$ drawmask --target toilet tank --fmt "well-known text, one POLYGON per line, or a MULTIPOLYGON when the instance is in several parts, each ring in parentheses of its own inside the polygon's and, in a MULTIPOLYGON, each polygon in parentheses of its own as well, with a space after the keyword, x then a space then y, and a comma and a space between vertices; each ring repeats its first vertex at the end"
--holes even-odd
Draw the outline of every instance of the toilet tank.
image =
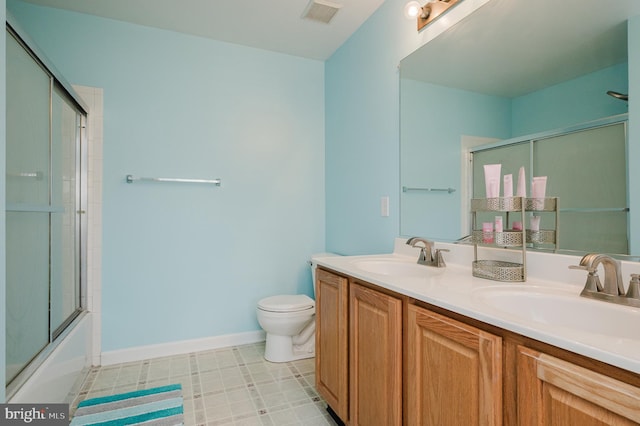
POLYGON ((316 272, 317 264, 316 259, 320 258, 329 257, 335 257, 340 256, 339 254, 331 253, 320 253, 316 254, 313 254, 311 257, 310 263, 311 269, 312 279, 312 283, 313 295, 315 299, 315 286, 316 272))

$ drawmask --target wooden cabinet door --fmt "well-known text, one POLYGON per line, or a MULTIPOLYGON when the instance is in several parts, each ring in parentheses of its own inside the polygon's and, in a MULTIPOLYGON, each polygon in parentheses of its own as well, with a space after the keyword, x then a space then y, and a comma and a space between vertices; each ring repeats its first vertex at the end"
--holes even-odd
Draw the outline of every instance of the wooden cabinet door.
POLYGON ((402 300, 352 282, 350 288, 350 426, 393 426, 402 424, 402 300))
POLYGON ((518 345, 517 356, 517 402, 518 424, 522 426, 555 425, 577 425, 581 426, 610 425, 640 425, 640 388, 619 381, 571 363, 518 345))
POLYGON ((409 305, 407 322, 406 399, 407 425, 433 426, 482 425, 502 425, 502 339, 499 337, 417 306, 409 305))
POLYGON ((315 378, 317 391, 338 416, 344 421, 348 421, 348 280, 343 277, 318 269, 316 275, 316 348, 315 361, 316 365, 315 378))

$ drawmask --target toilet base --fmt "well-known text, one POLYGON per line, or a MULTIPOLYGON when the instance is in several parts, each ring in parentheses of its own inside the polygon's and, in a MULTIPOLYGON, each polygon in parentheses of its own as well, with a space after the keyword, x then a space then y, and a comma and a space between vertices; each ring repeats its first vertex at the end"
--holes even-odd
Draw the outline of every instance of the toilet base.
MULTIPOLYGON (((268 361, 276 363, 286 362, 315 357, 315 345, 293 345, 293 336, 281 336, 267 333, 266 338, 264 358, 268 361)), ((312 336, 313 340, 316 337, 312 336)))

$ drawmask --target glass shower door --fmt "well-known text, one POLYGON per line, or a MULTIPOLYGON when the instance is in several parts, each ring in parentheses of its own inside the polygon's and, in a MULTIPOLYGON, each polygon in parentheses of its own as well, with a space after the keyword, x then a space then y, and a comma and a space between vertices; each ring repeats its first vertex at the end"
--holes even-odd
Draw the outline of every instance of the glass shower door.
POLYGON ((51 213, 50 312, 50 327, 53 340, 74 317, 73 313, 80 309, 80 274, 79 265, 80 247, 79 240, 80 226, 77 212, 80 210, 80 155, 79 149, 80 145, 81 116, 60 90, 55 89, 52 96, 52 110, 51 131, 52 151, 51 161, 52 169, 51 213))
POLYGON ((6 157, 6 278, 7 282, 6 297, 6 348, 7 382, 11 381, 49 342, 49 250, 50 176, 49 120, 51 79, 44 71, 12 37, 7 36, 7 75, 6 96, 7 100, 6 157))
POLYGON ((86 154, 81 150, 83 125, 86 118, 62 86, 21 43, 8 31, 6 54, 7 125, 6 130, 6 288, 6 382, 8 390, 16 389, 53 348, 57 338, 81 312, 81 269, 84 247, 81 241, 82 196, 86 191, 86 170, 82 159, 86 154))

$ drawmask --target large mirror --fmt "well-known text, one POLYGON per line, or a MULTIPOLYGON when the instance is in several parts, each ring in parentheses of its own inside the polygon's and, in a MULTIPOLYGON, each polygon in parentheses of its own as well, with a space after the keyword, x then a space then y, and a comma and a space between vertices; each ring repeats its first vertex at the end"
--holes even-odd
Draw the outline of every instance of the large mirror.
MULTIPOLYGON (((467 200, 472 194, 467 164, 469 149, 496 141, 526 139, 531 135, 554 134, 595 122, 621 122, 626 128, 630 102, 608 95, 609 91, 628 95, 630 79, 640 79, 640 75, 630 76, 628 72, 628 19, 640 15, 640 2, 636 0, 536 0, 491 0, 401 61, 400 103, 401 159, 401 235, 419 235, 442 241, 454 241, 467 234, 469 230, 467 200)), ((607 164, 584 164, 596 173, 606 173, 607 164)), ((629 235, 630 254, 640 255, 640 249, 629 235)), ((627 182, 628 194, 640 192, 639 183, 627 182)), ((640 53, 632 53, 635 63, 640 62, 640 53)), ((640 26, 640 19, 630 21, 640 26)), ((580 246, 571 249, 580 252, 580 246)))

